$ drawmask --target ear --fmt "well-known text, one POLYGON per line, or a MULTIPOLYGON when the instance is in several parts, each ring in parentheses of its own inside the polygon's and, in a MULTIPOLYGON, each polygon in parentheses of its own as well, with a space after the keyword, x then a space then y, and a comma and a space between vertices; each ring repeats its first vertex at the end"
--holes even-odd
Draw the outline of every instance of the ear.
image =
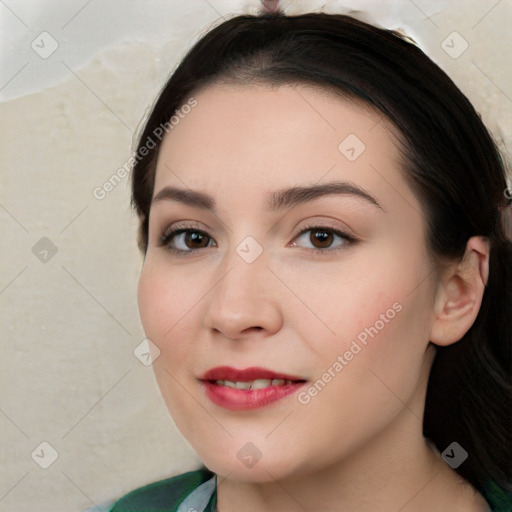
POLYGON ((488 239, 475 235, 468 240, 464 256, 460 262, 450 264, 443 272, 437 287, 434 305, 434 319, 430 335, 430 342, 440 346, 447 346, 460 340, 473 324, 478 314, 488 278, 490 249, 488 239))

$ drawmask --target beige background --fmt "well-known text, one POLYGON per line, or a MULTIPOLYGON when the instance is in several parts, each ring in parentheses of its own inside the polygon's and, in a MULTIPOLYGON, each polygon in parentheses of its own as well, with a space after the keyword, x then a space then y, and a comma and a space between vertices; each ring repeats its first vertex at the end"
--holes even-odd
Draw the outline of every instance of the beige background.
MULTIPOLYGON (((0 5, 2 40, 0 90, 1 191, 0 210, 2 250, 0 281, 2 358, 1 363, 0 427, 2 439, 0 487, 0 511, 79 511, 117 497, 138 486, 197 467, 199 461, 174 426, 161 399, 150 366, 145 366, 133 353, 145 337, 137 313, 136 294, 137 277, 142 261, 135 243, 136 221, 129 209, 129 182, 127 177, 100 200, 93 195, 130 157, 133 133, 169 72, 198 35, 223 16, 238 12, 257 13, 259 3, 254 1, 130 1, 25 2, 4 0, 0 5), (52 55, 39 55, 51 49, 52 39, 59 45, 52 55)), ((511 1, 433 1, 406 0, 391 2, 363 1, 282 1, 288 15, 319 8, 335 12, 351 12, 351 6, 359 6, 357 15, 392 28, 403 28, 445 70, 471 99, 510 160, 512 105, 509 28, 512 22, 511 1), (464 38, 469 47, 457 59, 445 53, 446 41, 458 53, 464 38)))

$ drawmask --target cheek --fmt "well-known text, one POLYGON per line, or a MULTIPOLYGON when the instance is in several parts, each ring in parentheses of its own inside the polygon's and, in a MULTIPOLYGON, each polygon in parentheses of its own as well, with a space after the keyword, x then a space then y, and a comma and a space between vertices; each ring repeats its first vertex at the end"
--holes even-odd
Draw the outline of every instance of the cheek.
POLYGON ((389 296, 384 296, 379 300, 375 299, 366 311, 359 314, 358 326, 352 331, 353 319, 347 318, 352 335, 339 335, 337 343, 324 350, 315 364, 317 370, 312 383, 300 397, 300 410, 308 417, 315 418, 315 423, 309 427, 314 430, 321 427, 322 435, 317 439, 315 450, 328 457, 332 448, 321 439, 339 439, 339 448, 341 452, 368 440, 392 421, 406 403, 414 409, 413 402, 421 377, 426 342, 424 332, 418 322, 419 304, 408 300, 399 303, 389 296), (379 316, 382 312, 384 320, 379 316))
POLYGON ((151 266, 146 260, 139 279, 138 288, 138 303, 141 320, 147 337, 154 342, 158 342, 158 338, 157 334, 161 331, 161 324, 163 320, 167 315, 165 311, 166 309, 164 303, 166 299, 164 280, 157 278, 155 270, 151 266))
POLYGON ((192 307, 194 299, 191 292, 195 288, 187 286, 182 277, 174 276, 173 272, 160 266, 155 265, 150 261, 146 261, 140 275, 138 287, 138 303, 141 320, 147 337, 157 345, 162 352, 169 350, 169 346, 178 329, 182 330, 182 320, 192 307))
POLYGON ((179 371, 188 366, 188 359, 190 346, 185 343, 183 338, 186 327, 187 313, 196 299, 188 290, 193 290, 193 287, 183 286, 183 278, 173 274, 172 270, 152 263, 151 258, 147 258, 141 273, 138 286, 138 301, 141 320, 146 336, 160 349, 160 354, 153 363, 153 369, 164 400, 168 408, 179 418, 187 416, 183 413, 187 409, 189 397, 186 393, 181 392, 179 371))
MULTIPOLYGON (((432 309, 431 298, 432 292, 426 262, 422 254, 412 254, 406 259, 398 255, 396 249, 379 251, 379 257, 361 258, 347 263, 345 270, 338 278, 331 276, 316 277, 314 287, 309 286, 308 302, 329 329, 323 329, 319 322, 315 322, 316 330, 311 324, 305 337, 308 341, 310 350, 315 353, 316 378, 329 381, 330 377, 326 370, 340 377, 334 379, 339 385, 328 386, 337 396, 349 389, 353 392, 346 396, 345 406, 355 396, 359 396, 353 407, 360 407, 362 403, 372 403, 372 398, 395 394, 406 399, 414 390, 420 377, 425 351, 428 344, 432 309), (318 332, 326 332, 325 343, 319 343, 318 332), (425 263, 423 271, 417 265, 421 260, 425 263)), ((304 293, 307 288, 304 282, 304 293)))
MULTIPOLYGON (((407 262, 400 258, 395 248, 387 250, 379 250, 377 255, 370 251, 353 257, 348 257, 340 263, 318 265, 319 269, 313 275, 310 262, 290 267, 274 265, 278 274, 286 284, 288 282, 298 300, 290 299, 293 308, 287 310, 286 318, 292 318, 295 326, 297 321, 304 319, 304 336, 313 351, 317 352, 319 356, 329 352, 329 348, 341 351, 348 350, 351 341, 358 338, 363 344, 373 339, 377 342, 390 330, 390 325, 400 322, 406 315, 401 311, 411 300, 412 295, 408 295, 417 284, 417 263, 407 262)), ((287 302, 283 300, 284 308, 287 302)))

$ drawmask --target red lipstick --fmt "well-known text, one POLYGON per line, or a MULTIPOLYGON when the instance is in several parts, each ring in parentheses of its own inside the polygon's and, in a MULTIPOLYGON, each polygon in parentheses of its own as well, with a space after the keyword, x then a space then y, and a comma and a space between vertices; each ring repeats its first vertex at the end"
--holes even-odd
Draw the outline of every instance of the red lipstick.
POLYGON ((256 409, 267 405, 289 396, 297 391, 307 381, 299 377, 258 367, 252 367, 240 370, 226 366, 209 369, 201 378, 205 394, 212 402, 221 407, 235 411, 256 409))

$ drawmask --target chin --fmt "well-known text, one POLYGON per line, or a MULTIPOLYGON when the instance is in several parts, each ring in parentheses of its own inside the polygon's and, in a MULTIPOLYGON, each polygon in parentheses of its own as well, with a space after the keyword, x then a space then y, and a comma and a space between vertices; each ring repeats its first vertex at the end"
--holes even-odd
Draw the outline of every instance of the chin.
MULTIPOLYGON (((283 460, 282 454, 278 452, 274 452, 276 456, 270 455, 266 457, 262 454, 260 459, 256 460, 256 452, 252 457, 242 452, 241 454, 234 452, 227 455, 225 450, 224 453, 212 453, 211 451, 207 453, 199 453, 200 458, 206 467, 221 477, 235 481, 256 483, 273 482, 291 477, 298 469, 297 465, 292 463, 292 461, 283 460)), ((249 453, 252 448, 248 448, 245 452, 249 453)))

